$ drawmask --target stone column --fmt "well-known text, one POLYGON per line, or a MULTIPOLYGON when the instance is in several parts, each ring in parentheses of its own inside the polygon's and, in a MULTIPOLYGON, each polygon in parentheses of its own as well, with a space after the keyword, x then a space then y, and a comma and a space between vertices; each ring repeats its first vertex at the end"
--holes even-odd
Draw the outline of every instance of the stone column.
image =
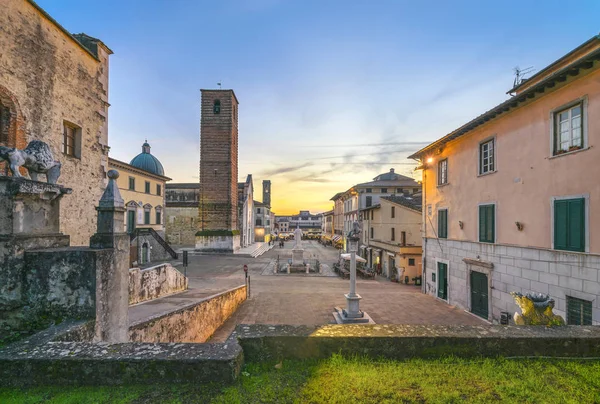
POLYGON ((98 213, 97 224, 97 232, 90 238, 90 247, 94 249, 103 249, 107 252, 101 256, 96 275, 96 313, 95 340, 109 342, 128 342, 128 304, 129 260, 130 244, 129 235, 124 232, 124 216, 125 212, 124 203, 117 186, 116 179, 120 176, 116 170, 110 170, 108 174, 109 182, 96 209, 98 213))

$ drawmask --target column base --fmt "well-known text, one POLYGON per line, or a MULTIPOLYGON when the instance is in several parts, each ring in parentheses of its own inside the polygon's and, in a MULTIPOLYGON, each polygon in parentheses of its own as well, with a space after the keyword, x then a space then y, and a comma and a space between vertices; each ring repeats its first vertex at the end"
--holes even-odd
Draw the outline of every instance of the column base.
POLYGON ((359 311, 360 317, 351 317, 347 316, 347 311, 337 307, 334 308, 333 316, 337 324, 376 324, 369 315, 365 312, 359 311))

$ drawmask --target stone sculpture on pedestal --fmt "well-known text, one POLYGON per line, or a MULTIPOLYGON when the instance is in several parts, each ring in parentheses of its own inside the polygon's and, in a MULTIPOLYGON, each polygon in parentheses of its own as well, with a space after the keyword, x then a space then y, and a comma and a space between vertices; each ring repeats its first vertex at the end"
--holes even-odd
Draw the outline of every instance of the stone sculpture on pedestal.
POLYGON ((523 294, 516 292, 511 292, 511 294, 520 308, 522 312, 521 314, 517 313, 514 314, 514 321, 516 325, 564 325, 565 323, 564 319, 560 316, 553 313, 555 301, 547 295, 535 293, 523 295, 523 294))
POLYGON ((30 142, 24 150, 0 146, 0 162, 7 160, 12 176, 18 178, 22 177, 18 167, 23 167, 27 169, 31 180, 38 181, 38 174, 45 174, 47 178, 47 183, 52 184, 56 184, 60 174, 61 163, 55 160, 49 147, 46 143, 38 140, 35 140, 30 142))

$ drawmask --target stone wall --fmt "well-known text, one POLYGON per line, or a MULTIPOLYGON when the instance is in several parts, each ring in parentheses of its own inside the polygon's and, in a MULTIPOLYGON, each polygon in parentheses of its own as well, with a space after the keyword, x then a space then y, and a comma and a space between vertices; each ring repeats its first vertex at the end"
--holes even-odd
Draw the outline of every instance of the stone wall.
POLYGON ((2 12, 0 16, 0 48, 2 52, 2 62, 0 66, 0 102, 11 104, 11 126, 8 146, 22 148, 30 141, 36 139, 48 143, 56 159, 62 163, 62 174, 58 182, 73 189, 73 195, 61 204, 61 232, 70 236, 72 245, 86 245, 95 230, 96 213, 95 206, 105 186, 105 176, 108 152, 108 58, 111 51, 98 41, 88 41, 91 51, 46 16, 37 6, 26 0, 2 1, 2 12), (81 141, 76 143, 80 157, 66 156, 62 151, 64 125, 65 121, 80 128, 81 141))
POLYGON ((157 266, 144 269, 136 268, 129 269, 129 304, 134 304, 182 291, 187 290, 188 286, 188 279, 170 264, 162 264, 157 266))
POLYGON ((195 246, 195 235, 197 231, 198 209, 198 203, 190 207, 171 207, 167 201, 167 206, 165 209, 165 217, 166 241, 175 245, 195 246))
POLYGON ((235 331, 230 337, 229 341, 238 340, 244 351, 244 359, 249 362, 278 361, 285 359, 314 359, 327 358, 334 354, 348 356, 363 355, 375 359, 382 358, 400 360, 414 357, 433 358, 456 356, 461 358, 511 356, 529 357, 534 356, 565 357, 600 357, 600 328, 591 326, 568 326, 556 327, 532 326, 452 326, 430 325, 335 325, 316 326, 261 325, 252 325, 238 325, 235 331))
POLYGON ((247 298, 246 286, 242 285, 219 294, 208 297, 176 311, 158 315, 140 323, 130 324, 130 341, 135 342, 195 342, 199 343, 207 341, 218 328, 228 319, 247 298))
POLYGON ((471 270, 488 274, 489 290, 489 320, 498 322, 502 311, 513 313, 519 310, 509 293, 514 291, 523 293, 532 292, 547 294, 557 302, 553 313, 566 317, 566 295, 593 302, 592 318, 594 326, 600 324, 600 255, 540 249, 441 239, 426 239, 425 254, 426 267, 423 275, 425 292, 437 296, 437 261, 448 262, 448 303, 470 311, 470 294, 469 275, 471 270), (482 261, 482 265, 472 264, 477 260, 482 261), (432 280, 432 273, 436 273, 436 282, 432 280), (464 258, 473 260, 466 264, 464 258))

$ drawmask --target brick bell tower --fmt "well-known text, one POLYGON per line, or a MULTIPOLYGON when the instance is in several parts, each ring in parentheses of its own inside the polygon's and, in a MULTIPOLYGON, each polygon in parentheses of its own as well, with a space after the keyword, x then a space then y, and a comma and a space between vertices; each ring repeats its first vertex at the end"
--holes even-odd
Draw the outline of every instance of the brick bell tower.
POLYGON ((240 237, 238 232, 237 191, 238 167, 238 102, 233 90, 201 90, 200 156, 200 193, 198 231, 196 235, 196 249, 204 251, 227 252, 235 251, 240 248, 240 237))

